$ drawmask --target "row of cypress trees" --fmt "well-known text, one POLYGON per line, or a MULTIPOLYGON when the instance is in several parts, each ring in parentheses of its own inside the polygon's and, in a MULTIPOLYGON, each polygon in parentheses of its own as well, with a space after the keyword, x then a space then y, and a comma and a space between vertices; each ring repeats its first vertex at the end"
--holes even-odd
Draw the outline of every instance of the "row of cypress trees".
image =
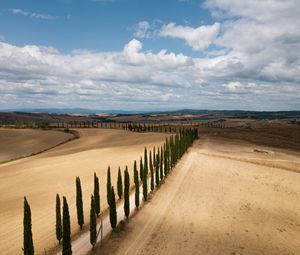
MULTIPOLYGON (((143 194, 143 200, 147 202, 149 191, 148 185, 149 171, 150 169, 150 188, 153 193, 155 188, 161 185, 164 179, 190 146, 194 140, 198 138, 198 133, 196 129, 192 130, 183 131, 166 139, 165 143, 156 151, 154 146, 153 151, 149 150, 149 156, 146 148, 145 148, 143 157, 140 158, 140 166, 138 172, 136 159, 134 162, 133 167, 133 171, 135 191, 135 205, 138 209, 140 205, 140 184, 142 184, 143 194)), ((129 197, 130 179, 127 165, 124 174, 124 193, 123 188, 122 177, 120 167, 118 171, 117 186, 118 196, 120 200, 124 194, 124 213, 127 219, 129 217, 130 211, 129 197)), ((114 189, 111 184, 111 178, 110 167, 108 167, 107 176, 107 201, 110 211, 110 221, 112 229, 116 228, 117 217, 116 212, 116 202, 114 189)))
MULTIPOLYGON (((66 198, 63 196, 63 216, 61 221, 61 211, 60 198, 58 194, 56 196, 56 238, 60 244, 62 239, 62 255, 72 255, 71 240, 71 232, 70 221, 69 210, 66 198)), ((96 223, 96 219, 100 212, 100 199, 99 184, 99 180, 95 172, 94 175, 94 192, 91 196, 90 221, 90 241, 93 246, 96 244, 97 234, 96 223)), ((81 230, 83 229, 84 221, 83 203, 82 194, 81 182, 79 177, 76 177, 76 198, 77 220, 78 224, 81 230)))
MULTIPOLYGON (((143 194, 143 200, 147 202, 149 193, 148 184, 148 179, 150 175, 150 188, 152 192, 158 187, 162 184, 164 179, 187 150, 198 136, 197 130, 187 130, 173 136, 167 137, 165 143, 156 151, 155 147, 149 153, 149 161, 147 149, 145 147, 143 158, 145 159, 140 158, 140 167, 138 172, 136 160, 134 163, 133 169, 135 192, 135 206, 139 209, 140 203, 140 184, 142 184, 143 194)), ((71 230, 69 209, 66 197, 63 197, 63 212, 61 217, 61 204, 59 195, 57 193, 56 198, 56 237, 59 243, 62 243, 62 255, 72 255, 71 238, 71 230)), ((94 191, 91 196, 90 217, 90 243, 95 246, 97 238, 97 218, 101 212, 100 205, 100 199, 99 180, 95 172, 94 175, 94 191)), ((31 213, 30 207, 25 196, 24 196, 24 218, 23 222, 24 228, 24 234, 23 251, 25 255, 34 255, 34 250, 32 234, 31 213)), ((117 194, 120 199, 124 197, 124 213, 127 219, 130 214, 130 178, 127 165, 124 172, 124 190, 122 181, 121 168, 118 169, 117 188, 117 194)), ((109 165, 107 172, 107 202, 109 206, 109 214, 111 227, 115 229, 117 225, 117 218, 116 201, 114 188, 111 183, 111 174, 109 165)), ((84 224, 84 218, 82 192, 80 177, 76 177, 76 197, 77 219, 78 224, 81 230, 84 224)))
MULTIPOLYGON (((62 240, 62 255, 72 255, 71 242, 71 227, 70 222, 69 209, 66 197, 63 197, 63 214, 61 218, 61 204, 59 195, 57 193, 56 200, 56 236, 60 244, 62 240)), ((23 244, 23 251, 24 255, 34 255, 34 248, 32 234, 31 211, 29 204, 25 196, 24 198, 24 207, 23 230, 23 237, 24 235, 23 244)))
MULTIPOLYGON (((61 204, 59 195, 57 193, 56 198, 56 237, 59 243, 63 242, 62 243, 62 254, 65 255, 70 255, 72 254, 71 241, 71 226, 70 221, 69 208, 66 197, 64 195, 63 198, 63 214, 61 218, 61 204)), ((80 221, 80 228, 82 228, 83 222, 82 224, 83 218, 83 211, 80 216, 81 218, 78 217, 78 225, 80 221)), ((78 205, 82 210, 82 202, 81 200, 81 205, 78 204, 78 200, 76 201, 77 207, 77 213, 79 212, 78 205)), ((76 177, 76 185, 78 183, 77 178, 79 177, 76 177)), ((80 181, 79 179, 79 183, 80 185, 80 181)))
MULTIPOLYGON (((152 125, 144 123, 143 124, 139 123, 125 123, 125 126, 122 127, 125 129, 127 129, 134 132, 163 132, 167 133, 178 132, 184 132, 184 130, 189 130, 189 128, 188 126, 200 126, 200 123, 195 123, 191 122, 190 124, 185 127, 183 126, 179 127, 166 124, 152 125)), ((216 126, 221 127, 221 125, 213 125, 208 122, 208 123, 201 122, 201 126, 216 126)), ((115 123, 114 125, 116 128, 117 123, 115 123)), ((120 128, 120 123, 119 126, 120 128)))

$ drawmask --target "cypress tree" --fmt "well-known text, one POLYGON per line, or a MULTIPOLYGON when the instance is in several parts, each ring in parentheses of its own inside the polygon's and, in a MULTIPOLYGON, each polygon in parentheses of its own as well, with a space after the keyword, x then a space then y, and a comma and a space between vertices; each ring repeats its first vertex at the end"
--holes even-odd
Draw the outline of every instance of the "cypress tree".
POLYGON ((168 138, 167 136, 165 144, 166 146, 166 153, 165 157, 166 161, 164 162, 166 162, 166 166, 165 166, 167 170, 167 172, 168 174, 170 170, 169 161, 169 143, 168 138))
POLYGON ((163 147, 161 147, 160 154, 160 180, 162 181, 164 177, 163 168, 163 147))
POLYGON ((67 202, 66 197, 63 197, 63 229, 62 248, 62 255, 72 255, 71 240, 71 228, 70 223, 69 208, 67 202))
POLYGON ((172 136, 172 164, 173 168, 175 164, 175 147, 174 140, 174 136, 172 136))
POLYGON ((147 153, 147 149, 145 146, 144 155, 144 171, 146 174, 147 177, 148 175, 148 162, 147 153))
POLYGON ((156 158, 155 147, 154 145, 153 152, 153 166, 155 169, 156 163, 156 158))
POLYGON ((171 171, 172 169, 173 166, 172 165, 172 149, 171 138, 169 141, 169 167, 171 171))
POLYGON ((183 149, 182 146, 183 148, 183 135, 181 131, 178 136, 178 160, 181 158, 183 149))
POLYGON ((168 145, 168 162, 169 172, 172 168, 171 159, 171 147, 170 140, 169 138, 168 145))
POLYGON ((61 207, 60 198, 58 194, 56 196, 56 237, 59 243, 60 244, 62 237, 62 230, 61 213, 61 207))
POLYGON ((95 172, 94 175, 94 195, 95 211, 96 215, 98 216, 100 212, 100 201, 99 184, 99 180, 95 172))
POLYGON ((138 174, 136 161, 134 161, 134 176, 135 192, 135 205, 137 209, 139 206, 139 179, 138 174))
POLYGON ((187 135, 186 134, 182 134, 181 143, 181 158, 186 151, 189 146, 189 139, 187 135))
POLYGON ((77 216, 78 224, 80 227, 81 230, 82 228, 82 227, 84 223, 83 203, 82 196, 82 191, 80 179, 79 177, 76 177, 76 198, 77 216))
POLYGON ((175 156, 174 151, 174 137, 172 134, 171 139, 171 164, 173 168, 174 166, 174 160, 175 156))
POLYGON ((182 151, 182 148, 181 148, 183 145, 183 137, 180 133, 178 136, 178 147, 177 151, 178 155, 178 160, 181 158, 182 154, 181 155, 182 151))
POLYGON ((152 160, 151 149, 150 152, 150 157, 149 155, 150 163, 149 161, 150 165, 150 169, 151 179, 151 185, 150 183, 151 187, 151 191, 155 190, 154 189, 154 170, 152 160))
POLYGON ((118 173, 117 186, 117 190, 119 199, 121 199, 123 194, 123 190, 122 179, 120 167, 119 166, 118 173))
POLYGON ((140 157, 140 178, 141 182, 143 179, 143 175, 144 169, 142 159, 142 157, 140 157))
POLYGON ((156 186, 158 187, 160 182, 159 171, 159 165, 160 161, 159 156, 160 155, 158 151, 158 154, 156 156, 155 173, 156 186))
POLYGON ((126 168, 124 175, 124 212, 127 219, 130 213, 130 203, 129 196, 130 180, 129 175, 127 167, 126 168))
POLYGON ((167 153, 166 144, 164 144, 164 157, 163 155, 164 161, 164 175, 166 176, 168 174, 167 163, 167 154, 166 156, 167 153))
POLYGON ((109 204, 110 218, 110 223, 112 228, 115 229, 117 224, 117 213, 116 209, 115 194, 113 186, 111 189, 110 195, 110 199, 111 199, 109 204))
POLYGON ((112 185, 111 187, 111 177, 110 166, 108 166, 107 175, 107 202, 109 206, 111 200, 110 198, 111 190, 112 185))
POLYGON ((175 137, 175 165, 177 163, 178 159, 178 149, 179 145, 178 140, 179 142, 178 138, 178 134, 176 134, 175 137))
POLYGON ((96 217, 95 204, 93 195, 91 195, 91 200, 90 217, 90 242, 92 245, 94 247, 96 243, 97 236, 96 221, 96 217))
POLYGON ((144 201, 147 201, 148 188, 147 187, 147 180, 146 167, 144 170, 143 179, 143 183, 142 181, 143 187, 143 195, 144 201))
POLYGON ((150 170, 152 166, 153 169, 152 153, 152 152, 150 149, 149 154, 149 168, 150 170))
POLYGON ((178 134, 176 134, 175 137, 175 164, 176 164, 179 158, 179 152, 178 154, 179 149, 179 145, 178 134))
POLYGON ((24 198, 24 209, 23 228, 23 238, 24 236, 23 243, 23 249, 24 255, 32 255, 34 254, 34 250, 32 234, 31 212, 31 210, 26 198, 25 196, 24 198))
POLYGON ((174 137, 173 144, 174 158, 173 156, 174 163, 174 167, 175 165, 177 160, 176 157, 177 156, 176 153, 176 135, 174 137))

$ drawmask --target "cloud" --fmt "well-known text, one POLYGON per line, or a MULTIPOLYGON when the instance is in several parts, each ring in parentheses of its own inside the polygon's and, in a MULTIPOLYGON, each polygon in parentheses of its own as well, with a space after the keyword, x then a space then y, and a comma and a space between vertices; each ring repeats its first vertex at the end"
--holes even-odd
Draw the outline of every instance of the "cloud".
POLYGON ((138 40, 134 39, 129 42, 129 43, 124 46, 124 53, 128 55, 130 57, 138 55, 140 51, 142 48, 142 43, 138 40))
POLYGON ((298 90, 299 84, 295 82, 281 82, 276 84, 267 81, 259 82, 253 80, 233 77, 240 68, 237 60, 223 56, 199 58, 193 58, 180 54, 176 54, 162 50, 156 53, 149 51, 143 51, 143 44, 138 40, 134 39, 125 44, 122 51, 112 52, 91 52, 79 49, 71 54, 62 54, 56 48, 31 45, 20 47, 5 43, 0 43, 0 93, 3 97, 0 103, 0 108, 31 107, 84 107, 108 109, 170 109, 190 107, 191 108, 222 108, 229 109, 233 107, 241 109, 268 109, 268 107, 275 107, 286 109, 298 107, 300 96, 298 90))
POLYGON ((149 22, 145 21, 142 21, 138 23, 135 29, 134 36, 140 38, 149 38, 151 34, 149 30, 150 30, 151 26, 150 26, 149 22))
POLYGON ((220 0, 208 0, 204 2, 203 6, 211 11, 219 12, 227 17, 247 18, 260 21, 272 21, 280 19, 280 23, 282 18, 289 20, 294 20, 298 15, 300 9, 298 0, 288 0, 284 1, 272 0, 266 1, 254 0, 250 1, 250 0, 245 1, 233 0, 226 1, 220 0))
POLYGON ((241 87, 241 83, 239 82, 230 82, 226 84, 223 84, 222 86, 227 88, 231 91, 235 91, 239 88, 241 87))
MULTIPOLYGON (((231 82, 224 84, 221 85, 231 92, 239 92, 243 91, 244 92, 251 93, 255 92, 255 89, 259 87, 254 83, 246 83, 242 84, 241 82, 237 81, 233 82, 231 82)), ((263 87, 262 85, 261 87, 263 87)))
POLYGON ((298 16, 300 9, 300 2, 292 0, 282 1, 271 0, 266 2, 262 1, 228 1, 213 0, 205 2, 205 7, 212 11, 218 11, 223 13, 226 17, 221 26, 222 32, 214 42, 218 47, 227 49, 228 53, 215 59, 223 60, 217 66, 222 67, 224 74, 232 77, 279 83, 286 82, 299 83, 300 59, 300 23, 298 16))
POLYGON ((158 35, 162 22, 160 19, 155 19, 150 22, 146 21, 140 21, 132 28, 129 29, 134 31, 133 35, 136 37, 141 39, 146 38, 150 38, 155 37, 158 35))
POLYGON ((192 47, 193 50, 197 51, 201 51, 207 48, 213 43, 216 38, 220 28, 220 24, 219 23, 215 23, 212 25, 203 25, 196 28, 193 28, 189 26, 185 26, 177 25, 174 23, 169 23, 169 24, 162 26, 162 27, 159 33, 160 36, 167 37, 177 38, 185 40, 188 45, 192 47))
POLYGON ((195 51, 202 51, 201 57, 192 57, 182 54, 176 54, 165 49, 155 52, 143 50, 143 45, 140 40, 134 39, 125 44, 122 50, 113 52, 91 52, 87 50, 78 49, 69 54, 62 54, 56 48, 31 45, 20 47, 8 43, 0 42, 0 108, 27 107, 33 106, 84 107, 110 109, 147 109, 188 108, 282 110, 300 109, 300 21, 298 17, 300 10, 300 2, 293 0, 280 1, 272 0, 267 1, 211 0, 205 2, 203 6, 214 16, 215 21, 214 25, 203 25, 198 27, 184 26, 173 23, 165 24, 143 21, 137 24, 135 38, 147 38, 154 36, 161 36, 181 39, 195 51))
POLYGON ((16 15, 28 16, 29 17, 37 19, 41 19, 52 20, 57 18, 58 17, 54 16, 38 13, 32 12, 28 12, 21 9, 11 9, 12 13, 16 15))
POLYGON ((5 95, 11 94, 16 96, 15 100, 1 101, 0 107, 17 106, 31 102, 38 103, 42 100, 45 106, 54 103, 51 98, 55 97, 59 105, 75 105, 80 102, 91 107, 100 103, 108 108, 114 108, 125 102, 129 106, 135 102, 147 103, 148 107, 154 107, 162 100, 166 100, 173 94, 175 99, 178 92, 191 85, 191 81, 185 77, 186 72, 194 67, 192 59, 182 54, 169 53, 165 50, 155 53, 142 51, 142 43, 134 38, 125 45, 123 50, 119 52, 100 52, 76 51, 71 54, 62 54, 54 48, 31 45, 19 47, 6 43, 0 43, 0 94, 5 95))
POLYGON ((29 13, 24 11, 21 9, 13 9, 11 10, 13 14, 19 14, 24 16, 28 16, 29 14, 29 13))

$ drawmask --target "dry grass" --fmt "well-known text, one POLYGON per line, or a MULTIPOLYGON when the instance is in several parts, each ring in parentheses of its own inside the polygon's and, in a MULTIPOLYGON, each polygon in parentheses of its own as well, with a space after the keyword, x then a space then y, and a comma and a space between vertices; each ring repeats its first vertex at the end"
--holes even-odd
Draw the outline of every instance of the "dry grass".
POLYGON ((194 254, 213 255, 224 254, 235 255, 239 254, 258 255, 264 254, 281 255, 298 255, 300 248, 299 238, 300 228, 300 176, 298 171, 300 164, 299 153, 265 146, 259 146, 245 142, 219 138, 203 137, 184 157, 163 185, 141 211, 129 221, 125 231, 114 233, 93 253, 100 254, 126 254, 130 255, 139 254, 194 254), (259 154, 255 149, 269 152, 259 154))
MULTIPOLYGON (((82 184, 85 213, 85 220, 89 222, 89 211, 90 195, 93 190, 93 173, 96 172, 100 180, 101 208, 106 207, 106 177, 107 167, 110 163, 112 170, 112 180, 114 185, 117 177, 117 168, 120 164, 123 170, 127 164, 132 171, 133 161, 139 158, 142 154, 145 146, 151 148, 162 144, 167 135, 156 133, 135 133, 119 130, 84 129, 79 130, 81 138, 60 146, 38 155, 0 165, 0 217, 1 221, 0 236, 0 254, 22 254, 22 244, 23 196, 27 196, 32 211, 33 229, 33 236, 36 254, 40 254, 45 250, 56 244, 55 233, 55 194, 66 195, 69 203, 72 228, 72 233, 76 233, 80 229, 77 225, 75 203, 75 177, 80 175, 82 184)), ((6 145, 10 144, 8 139, 6 145)))
POLYGON ((72 134, 55 131, 45 131, 34 129, 8 129, 0 128, 0 162, 7 161, 31 155, 55 146, 74 137, 72 134))
POLYGON ((228 138, 233 139, 238 139, 250 142, 256 144, 281 148, 288 149, 300 152, 300 129, 299 125, 290 125, 283 122, 269 122, 263 121, 259 122, 255 121, 243 121, 239 120, 239 123, 235 128, 231 122, 232 127, 223 129, 217 128, 200 128, 200 134, 208 134, 211 136, 228 138))

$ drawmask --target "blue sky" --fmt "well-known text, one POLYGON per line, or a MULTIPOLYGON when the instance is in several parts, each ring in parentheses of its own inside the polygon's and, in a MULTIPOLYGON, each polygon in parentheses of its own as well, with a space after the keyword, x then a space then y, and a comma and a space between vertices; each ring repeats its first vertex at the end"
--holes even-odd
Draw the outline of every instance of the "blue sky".
POLYGON ((18 1, 0 1, 0 109, 17 108, 36 108, 51 107, 66 108, 75 107, 99 109, 145 110, 190 108, 207 109, 280 110, 300 110, 300 37, 299 22, 300 3, 296 0, 279 1, 240 0, 164 0, 68 0, 18 1))
MULTIPOLYGON (((5 1, 1 4, 0 29, 1 33, 5 36, 6 40, 15 45, 22 46, 29 44, 48 46, 52 46, 58 49, 62 52, 67 53, 75 49, 87 49, 97 51, 115 51, 122 50, 124 44, 131 40, 135 26, 139 22, 145 20, 150 22, 163 23, 175 22, 188 25, 198 26, 204 23, 213 23, 209 11, 200 8, 201 2, 194 1, 188 2, 182 2, 175 0, 167 0, 163 1, 157 0, 105 0, 101 1, 85 0, 72 0, 34 1, 30 0, 28 1, 5 1), (19 9, 25 12, 41 14, 52 17, 46 18, 33 18, 20 14, 14 14, 13 9, 19 9)), ((183 52, 187 54, 197 54, 185 45, 172 40, 167 40, 163 38, 152 38, 144 42, 144 48, 149 50, 158 51, 166 47, 175 52, 183 52)))

